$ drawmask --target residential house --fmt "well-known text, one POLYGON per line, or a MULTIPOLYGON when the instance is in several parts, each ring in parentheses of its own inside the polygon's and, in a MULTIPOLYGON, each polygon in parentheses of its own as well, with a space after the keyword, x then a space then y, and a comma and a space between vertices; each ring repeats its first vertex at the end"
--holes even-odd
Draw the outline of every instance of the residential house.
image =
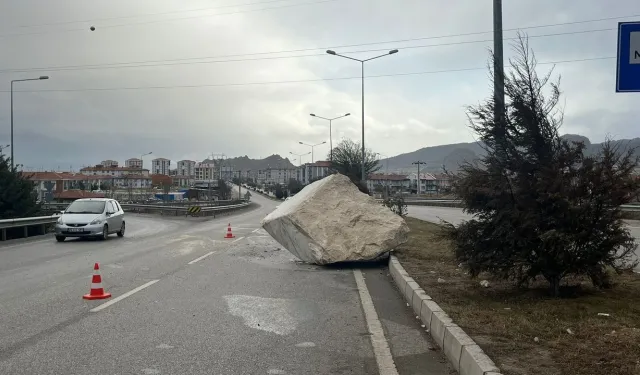
POLYGON ((411 182, 411 189, 413 193, 422 194, 430 194, 437 193, 437 178, 433 174, 429 173, 421 173, 419 178, 420 184, 419 190, 417 190, 417 173, 412 173, 408 176, 411 182))
POLYGON ((257 184, 266 185, 276 185, 274 184, 284 185, 288 184, 289 180, 297 178, 297 170, 294 168, 268 168, 257 171, 256 180, 257 184))
POLYGON ((154 174, 169 175, 171 161, 169 159, 163 158, 157 158, 152 160, 152 164, 151 173, 154 174))
POLYGON ((377 192, 379 193, 385 191, 391 194, 411 191, 411 180, 407 175, 399 174, 388 174, 376 173, 368 176, 367 185, 368 190, 372 193, 377 192))

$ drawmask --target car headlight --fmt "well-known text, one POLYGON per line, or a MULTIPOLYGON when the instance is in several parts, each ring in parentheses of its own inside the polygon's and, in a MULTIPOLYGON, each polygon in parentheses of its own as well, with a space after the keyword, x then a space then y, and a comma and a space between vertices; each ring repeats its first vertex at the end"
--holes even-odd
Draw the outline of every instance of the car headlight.
POLYGON ((97 218, 92 221, 91 221, 90 225, 93 225, 100 224, 104 221, 100 218, 97 218))
POLYGON ((64 224, 61 216, 57 221, 58 224, 64 224))

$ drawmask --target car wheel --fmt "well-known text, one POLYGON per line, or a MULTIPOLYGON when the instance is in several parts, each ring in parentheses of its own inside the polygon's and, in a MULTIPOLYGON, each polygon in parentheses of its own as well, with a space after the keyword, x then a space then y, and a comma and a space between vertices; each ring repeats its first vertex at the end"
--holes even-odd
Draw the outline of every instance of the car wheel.
POLYGON ((63 236, 57 236, 55 237, 58 243, 59 242, 63 242, 65 241, 65 237, 63 236))
POLYGON ((123 220, 120 231, 117 232, 117 236, 119 237, 123 237, 124 236, 126 227, 125 228, 125 223, 123 220))
POLYGON ((103 233, 101 239, 102 240, 107 240, 108 236, 108 225, 105 224, 103 228, 103 233))

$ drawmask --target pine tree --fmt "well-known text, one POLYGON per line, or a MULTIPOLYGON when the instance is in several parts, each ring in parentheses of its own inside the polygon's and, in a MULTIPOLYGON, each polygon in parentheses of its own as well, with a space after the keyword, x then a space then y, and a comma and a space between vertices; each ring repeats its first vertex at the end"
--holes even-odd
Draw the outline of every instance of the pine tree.
POLYGON ((0 219, 6 219, 35 216, 39 214, 41 206, 36 201, 36 195, 33 182, 28 179, 29 176, 18 171, 16 167, 11 167, 9 159, 0 154, 0 219))
POLYGON ((620 205, 629 202, 640 185, 632 173, 639 163, 633 149, 624 150, 608 140, 600 153, 592 156, 585 155, 585 145, 580 142, 570 142, 558 136, 563 114, 557 108, 560 98, 559 80, 551 81, 551 72, 542 77, 536 74, 536 59, 523 36, 515 47, 517 55, 511 62, 511 71, 505 78, 506 111, 503 122, 494 121, 492 100, 468 110, 471 126, 484 145, 487 154, 478 163, 464 165, 453 184, 467 211, 475 217, 455 228, 449 226, 450 234, 454 241, 456 257, 467 265, 472 276, 488 272, 499 278, 515 280, 520 286, 541 275, 549 282, 553 296, 559 296, 561 280, 572 275, 589 276, 595 286, 607 286, 606 266, 619 271, 632 266, 632 255, 637 245, 622 222, 620 205))

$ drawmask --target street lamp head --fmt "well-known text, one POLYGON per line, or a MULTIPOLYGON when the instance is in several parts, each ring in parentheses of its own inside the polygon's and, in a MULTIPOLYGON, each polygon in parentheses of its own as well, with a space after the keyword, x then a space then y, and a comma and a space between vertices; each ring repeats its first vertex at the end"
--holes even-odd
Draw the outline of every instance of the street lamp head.
POLYGON ((326 144, 328 142, 325 141, 320 144, 326 144))
POLYGON ((316 115, 312 113, 311 112, 310 116, 315 117, 316 117, 316 115))
POLYGON ((45 80, 49 79, 49 76, 40 76, 39 79, 41 80, 45 80))
POLYGON ((399 50, 397 49, 395 49, 390 51, 389 50, 389 54, 394 54, 399 52, 399 50))
POLYGON ((336 52, 332 50, 328 50, 325 52, 332 55, 336 55, 336 52))
POLYGON ((299 141, 299 144, 305 144, 303 142, 299 141))
POLYGON ((350 113, 347 113, 343 116, 347 117, 345 116, 350 116, 350 113))

